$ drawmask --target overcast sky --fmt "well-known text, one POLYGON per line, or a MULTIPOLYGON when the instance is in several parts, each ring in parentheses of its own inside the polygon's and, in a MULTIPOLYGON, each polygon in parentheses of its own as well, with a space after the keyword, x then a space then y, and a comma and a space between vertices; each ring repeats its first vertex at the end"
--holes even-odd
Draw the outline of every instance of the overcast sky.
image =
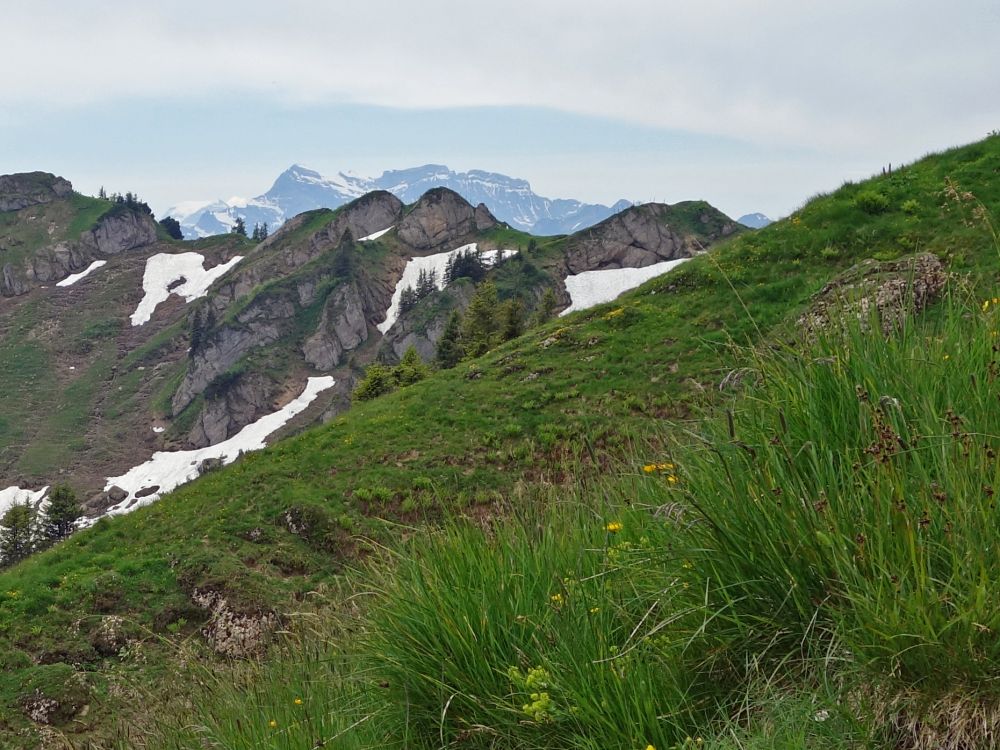
POLYGON ((341 170, 368 174, 431 162, 458 169, 481 168, 525 178, 543 195, 598 201, 707 199, 732 215, 759 210, 777 217, 794 209, 812 194, 936 150, 980 138, 1000 126, 1000 7, 998 0, 842 0, 838 2, 742 0, 575 2, 552 0, 494 2, 369 0, 171 1, 36 0, 5 4, 0 31, 0 172, 42 169, 67 176, 80 190, 136 190, 159 211, 180 200, 260 194, 293 161, 331 174, 341 170))

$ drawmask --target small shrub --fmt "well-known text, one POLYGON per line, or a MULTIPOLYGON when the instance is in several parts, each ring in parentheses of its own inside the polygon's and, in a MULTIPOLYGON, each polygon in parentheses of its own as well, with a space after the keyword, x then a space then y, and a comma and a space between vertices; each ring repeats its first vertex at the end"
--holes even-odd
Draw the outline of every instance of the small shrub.
POLYGON ((877 215, 886 212, 890 206, 890 202, 887 196, 877 191, 871 190, 866 190, 859 193, 855 198, 853 203, 855 207, 871 215, 877 215))
POLYGON ((919 202, 915 199, 908 199, 902 203, 900 207, 903 212, 909 215, 916 215, 918 212, 920 207, 919 202))

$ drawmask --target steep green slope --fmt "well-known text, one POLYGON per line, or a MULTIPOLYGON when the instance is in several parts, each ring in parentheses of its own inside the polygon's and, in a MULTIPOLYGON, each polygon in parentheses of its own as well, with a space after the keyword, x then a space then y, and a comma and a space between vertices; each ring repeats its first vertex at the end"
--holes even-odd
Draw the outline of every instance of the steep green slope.
POLYGON ((127 517, 105 520, 54 549, 0 575, 0 638, 8 656, 0 687, 11 731, 22 725, 26 690, 57 691, 56 682, 74 672, 91 698, 66 695, 65 704, 91 700, 87 714, 70 725, 73 710, 63 720, 76 731, 101 733, 122 689, 122 674, 155 675, 166 657, 155 636, 194 635, 210 616, 191 602, 207 593, 226 598, 230 610, 258 622, 334 582, 342 564, 358 552, 356 534, 392 541, 399 523, 515 499, 535 485, 558 485, 604 472, 619 461, 632 459, 634 440, 656 440, 663 417, 684 418, 694 404, 712 403, 718 382, 735 366, 728 344, 781 336, 807 302, 834 274, 867 257, 891 259, 916 250, 935 252, 954 270, 997 281, 997 256, 979 206, 1000 206, 1000 138, 994 137, 811 201, 787 220, 729 242, 613 303, 556 321, 477 360, 375 401, 355 406, 332 423, 245 458, 227 470, 214 473, 127 517), (109 615, 126 617, 132 638, 143 643, 144 662, 128 651, 108 662, 101 636, 109 615))

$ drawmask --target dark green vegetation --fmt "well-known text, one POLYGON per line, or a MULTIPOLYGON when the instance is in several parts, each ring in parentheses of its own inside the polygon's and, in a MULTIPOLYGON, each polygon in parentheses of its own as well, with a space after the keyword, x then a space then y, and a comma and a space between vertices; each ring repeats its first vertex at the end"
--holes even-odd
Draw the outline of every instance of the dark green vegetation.
MULTIPOLYGON (((729 242, 617 301, 543 326, 482 356, 348 411, 330 423, 214 473, 129 516, 104 521, 0 577, 0 652, 7 661, 0 687, 10 745, 32 747, 33 737, 18 735, 36 690, 67 708, 52 720, 73 742, 107 748, 117 732, 124 747, 196 748, 203 740, 234 748, 367 747, 654 748, 683 747, 975 747, 995 725, 995 565, 980 550, 995 547, 996 450, 1000 450, 995 309, 981 302, 996 295, 1000 258, 986 210, 1000 205, 1000 138, 995 137, 813 200, 787 220, 729 242), (933 251, 958 275, 950 299, 889 338, 852 327, 797 352, 786 346, 810 297, 840 271, 865 258, 893 259, 917 251, 933 251), (217 681, 177 653, 201 656, 206 612, 191 603, 209 592, 226 598, 230 610, 248 616, 276 612, 298 638, 268 661, 238 664, 217 681), (726 374, 743 366, 751 370, 735 397, 716 388, 726 374), (126 638, 113 650, 105 634, 109 617, 118 617, 126 638), (889 203, 874 213, 857 199, 875 191, 889 203), (200 683, 189 705, 170 702, 200 683)), ((538 246, 540 257, 563 239, 538 246)))

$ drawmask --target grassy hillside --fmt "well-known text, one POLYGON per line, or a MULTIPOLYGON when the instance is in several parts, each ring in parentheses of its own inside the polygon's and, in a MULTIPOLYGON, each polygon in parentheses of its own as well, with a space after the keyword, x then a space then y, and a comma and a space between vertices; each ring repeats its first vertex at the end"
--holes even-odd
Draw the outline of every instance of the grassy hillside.
MULTIPOLYGON (((629 475, 607 499, 628 526, 623 553, 648 544, 658 555, 675 543, 651 516, 618 508, 635 493, 650 507, 674 501, 672 494, 635 485, 643 467, 667 455, 688 418, 722 399, 716 385, 741 362, 730 342, 780 343, 806 303, 834 274, 867 257, 889 259, 928 250, 987 289, 997 283, 998 255, 981 207, 1000 206, 1000 138, 995 137, 813 200, 788 219, 761 231, 739 237, 613 303, 560 319, 471 362, 380 399, 355 406, 332 423, 240 460, 127 517, 107 520, 0 576, 0 650, 6 655, 0 687, 8 742, 31 748, 24 707, 37 690, 67 708, 55 721, 66 733, 100 738, 108 733, 113 713, 136 709, 131 684, 155 684, 175 655, 167 643, 190 635, 192 649, 207 615, 190 602, 194 591, 224 595, 234 611, 287 613, 313 607, 314 592, 334 596, 370 539, 393 545, 424 522, 460 512, 483 519, 503 508, 523 508, 528 499, 583 493, 576 507, 595 508, 593 483, 619 473, 629 475), (102 639, 108 616, 120 616, 131 645, 111 657, 102 639)), ((489 726, 508 727, 499 747, 667 747, 683 741, 685 728, 722 719, 714 687, 695 702, 683 702, 703 674, 675 656, 676 639, 668 639, 662 656, 636 665, 644 692, 618 690, 612 668, 605 692, 560 705, 596 716, 607 705, 643 711, 641 716, 611 711, 602 735, 580 716, 568 734, 539 707, 539 717, 506 707, 507 723, 488 713, 489 726), (605 744, 627 715, 637 729, 619 744, 605 744), (664 705, 680 713, 662 723, 664 705), (636 704, 659 694, 666 703, 636 704)), ((508 613, 547 623, 531 637, 536 646, 584 632, 590 610, 573 612, 574 621, 548 623, 560 611, 550 573, 565 569, 569 580, 583 580, 599 570, 573 550, 612 545, 604 519, 598 517, 543 553, 553 555, 529 580, 534 610, 508 613)), ((410 696, 412 744, 437 742, 437 734, 486 747, 489 737, 467 732, 478 719, 473 704, 462 703, 457 723, 433 724, 445 711, 449 690, 472 691, 440 674, 410 696)), ((623 594, 593 634, 617 633, 612 641, 579 645, 581 656, 632 643, 626 636, 640 623, 662 581, 644 572, 623 580, 623 594)), ((692 656, 718 667, 719 681, 763 649, 733 650, 738 640, 756 644, 766 630, 753 624, 756 610, 692 656)), ((520 669, 519 677, 483 673, 485 696, 522 691, 533 703, 527 673, 551 657, 518 641, 492 669, 520 669)), ((390 690, 416 687, 437 653, 458 660, 471 634, 458 630, 425 654, 423 663, 388 658, 390 690)), ((388 632, 385 618, 403 601, 415 601, 420 564, 404 560, 398 590, 386 583, 388 603, 374 613, 373 633, 388 632)), ((428 560, 452 559, 472 542, 461 535, 439 554, 420 548, 428 560)), ((701 588, 716 574, 684 581, 707 602, 725 593, 701 588)), ((536 548, 525 540, 518 559, 496 558, 501 565, 530 565, 536 548)), ((248 743, 242 746, 301 747, 285 732, 270 745, 248 743)), ((562 531, 571 516, 543 516, 562 531)), ((399 722, 389 718, 386 733, 398 739, 399 722)), ((583 661, 573 679, 591 680, 583 661)), ((812 700, 785 690, 783 701, 812 700)), ((427 574, 452 577, 460 567, 427 574)), ((1000 429, 988 423, 980 429, 994 436, 1000 429)), ((464 584, 447 579, 458 593, 464 584)), ((724 600, 710 614, 725 612, 724 600)))

